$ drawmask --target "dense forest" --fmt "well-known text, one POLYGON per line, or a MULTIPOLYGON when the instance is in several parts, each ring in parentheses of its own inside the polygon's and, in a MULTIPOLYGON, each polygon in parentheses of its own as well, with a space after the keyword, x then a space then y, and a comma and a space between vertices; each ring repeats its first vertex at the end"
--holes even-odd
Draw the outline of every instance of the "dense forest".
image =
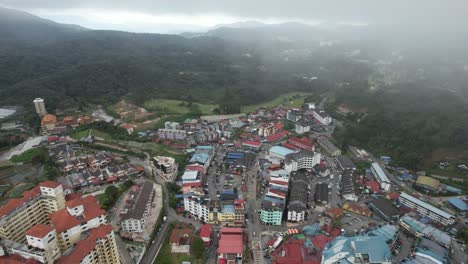
MULTIPOLYGON (((345 28, 341 30, 328 31, 294 23, 249 29, 231 29, 221 28, 202 34, 168 35, 89 30, 78 26, 60 24, 17 11, 0 8, 0 105, 21 105, 33 112, 31 101, 36 97, 46 98, 48 109, 89 104, 109 105, 123 98, 140 106, 149 99, 179 99, 191 102, 218 104, 220 112, 228 113, 239 112, 241 106, 268 100, 286 92, 303 91, 326 95, 334 99, 328 110, 334 111, 339 104, 369 109, 364 117, 348 117, 336 135, 342 145, 358 144, 380 154, 391 155, 398 164, 416 168, 424 155, 440 147, 468 147, 468 112, 466 99, 468 95, 468 54, 461 43, 466 43, 468 36, 461 34, 449 36, 435 35, 430 32, 409 32, 402 34, 393 28, 345 28), (422 47, 419 43, 422 39, 427 40, 422 47)), ((31 123, 38 123, 37 116, 31 115, 31 123)))
POLYGON ((344 103, 356 107, 368 107, 368 114, 353 118, 349 118, 345 123, 345 128, 338 130, 336 135, 342 145, 356 144, 370 149, 378 154, 392 156, 395 164, 406 166, 413 169, 420 168, 421 162, 425 155, 441 147, 454 148, 468 148, 468 102, 452 92, 420 86, 416 83, 402 83, 397 85, 385 87, 376 91, 371 91, 362 85, 351 86, 346 89, 342 89, 337 92, 337 105, 344 103))

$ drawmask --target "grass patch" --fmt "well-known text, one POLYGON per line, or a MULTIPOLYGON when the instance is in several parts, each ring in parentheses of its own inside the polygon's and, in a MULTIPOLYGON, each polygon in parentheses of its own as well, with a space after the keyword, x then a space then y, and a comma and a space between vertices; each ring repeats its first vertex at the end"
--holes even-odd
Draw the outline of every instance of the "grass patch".
MULTIPOLYGON (((111 140, 112 138, 112 136, 107 133, 94 129, 92 129, 91 134, 92 136, 104 139, 105 140, 111 140)), ((86 130, 77 131, 71 134, 70 137, 76 140, 79 140, 84 137, 87 137, 89 133, 89 129, 84 129, 86 130)))
POLYGON ((8 168, 14 166, 14 163, 12 161, 8 160, 3 160, 1 161, 0 162, 0 169, 3 169, 8 168))
POLYGON ((305 96, 306 97, 311 95, 314 93, 298 92, 292 92, 284 94, 283 94, 279 96, 272 100, 265 102, 249 105, 245 105, 241 107, 241 111, 245 113, 253 112, 254 111, 260 108, 267 108, 267 109, 276 107, 282 105, 284 105, 288 107, 301 107, 304 103, 305 96))
POLYGON ((31 189, 35 187, 37 185, 33 183, 27 183, 25 184, 19 185, 14 188, 14 189, 9 192, 8 197, 11 198, 21 198, 23 192, 31 189))
POLYGON ((70 137, 76 140, 80 140, 81 138, 86 137, 88 136, 89 130, 84 130, 80 131, 77 131, 71 134, 70 137))
MULTIPOLYGON (((162 99, 152 99, 144 103, 144 107, 150 110, 158 113, 169 114, 186 114, 192 112, 192 108, 188 104, 188 102, 180 100, 162 99)), ((193 106, 195 106, 204 114, 211 114, 215 108, 219 107, 214 104, 209 104, 193 103, 193 106)))
POLYGON ((24 163, 28 163, 33 161, 33 159, 37 158, 41 160, 42 161, 46 160, 48 156, 48 151, 44 148, 35 148, 28 150, 19 155, 15 155, 9 160, 15 163, 20 163, 20 162, 24 163))

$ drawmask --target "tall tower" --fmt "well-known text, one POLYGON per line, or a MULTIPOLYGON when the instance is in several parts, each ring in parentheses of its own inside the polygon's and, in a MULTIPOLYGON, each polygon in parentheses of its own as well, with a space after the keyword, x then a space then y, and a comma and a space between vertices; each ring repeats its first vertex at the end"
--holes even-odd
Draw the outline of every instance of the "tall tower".
POLYGON ((47 112, 45 106, 44 99, 40 98, 35 98, 33 102, 35 107, 35 110, 38 115, 42 117, 43 116, 47 114, 47 112))

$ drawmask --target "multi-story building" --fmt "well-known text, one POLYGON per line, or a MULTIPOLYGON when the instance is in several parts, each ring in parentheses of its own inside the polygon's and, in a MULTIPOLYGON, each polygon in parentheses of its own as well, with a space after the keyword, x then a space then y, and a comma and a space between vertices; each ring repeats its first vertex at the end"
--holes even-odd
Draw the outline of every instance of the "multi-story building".
POLYGON ((42 249, 44 252, 46 263, 54 263, 60 256, 60 252, 56 236, 57 236, 55 229, 51 226, 42 224, 38 224, 29 229, 26 233, 26 237, 28 245, 35 248, 42 249))
POLYGON ((330 125, 332 122, 332 118, 323 111, 313 111, 312 113, 315 119, 316 119, 323 125, 330 125))
POLYGON ((300 151, 302 152, 295 153, 291 153, 285 156, 284 163, 285 169, 289 172, 298 171, 296 170, 305 169, 311 169, 316 165, 320 163, 321 158, 321 154, 317 152, 307 151, 300 151))
POLYGON ((102 225, 89 231, 89 233, 83 234, 87 236, 78 242, 75 246, 58 260, 57 264, 83 263, 84 264, 97 264, 120 263, 120 258, 113 230, 111 225, 102 225))
POLYGON ((152 182, 146 181, 143 185, 132 189, 126 202, 124 208, 121 213, 121 227, 123 231, 127 232, 136 233, 140 233, 144 231, 147 218, 150 213, 152 207, 155 194, 155 190, 152 182))
POLYGON ((37 98, 33 100, 34 105, 36 113, 41 117, 47 114, 47 112, 45 106, 44 99, 40 98, 37 98))
POLYGON ((315 146, 313 142, 309 139, 306 137, 299 138, 297 137, 292 137, 287 140, 287 143, 303 150, 315 152, 315 146))
POLYGON ((286 119, 292 122, 296 122, 300 119, 302 118, 302 112, 297 109, 291 109, 293 110, 288 110, 286 114, 286 119))
POLYGON ((452 215, 431 205, 416 198, 403 192, 399 196, 400 205, 416 210, 420 215, 428 217, 434 221, 446 226, 454 223, 456 218, 452 215))
POLYGON ((304 116, 298 120, 295 124, 295 131, 297 134, 301 134, 309 132, 311 129, 311 125, 312 127, 315 123, 315 121, 307 116, 304 116))
POLYGON ((322 149, 326 151, 325 152, 332 156, 337 156, 341 155, 341 150, 337 148, 334 144, 330 142, 326 136, 321 136, 317 138, 317 142, 322 149))
POLYGON ((41 183, 30 191, 23 192, 23 197, 21 198, 10 199, 7 203, 0 208, 0 238, 14 241, 22 243, 26 242, 25 232, 37 224, 48 224, 49 222, 48 215, 65 207, 65 196, 63 186, 56 182, 50 181, 46 181, 41 183))
POLYGON ((341 155, 336 157, 335 156, 335 161, 338 166, 342 171, 347 170, 356 170, 356 166, 355 165, 350 158, 346 156, 341 155))
POLYGON ((0 257, 4 260, 14 259, 26 262, 31 259, 40 263, 86 263, 95 264, 119 263, 119 256, 116 246, 111 226, 102 225, 106 222, 105 213, 100 207, 95 197, 91 196, 83 198, 79 195, 70 195, 65 202, 65 193, 61 184, 53 181, 45 181, 29 191, 23 192, 23 198, 9 200, 0 210, 1 233, 0 238, 0 257))
POLYGON ((155 167, 156 167, 156 172, 164 178, 168 180, 172 180, 177 173, 178 167, 176 163, 174 158, 161 156, 157 156, 153 158, 155 167))
POLYGON ((107 222, 106 217, 106 212, 100 208, 99 204, 94 196, 88 196, 86 197, 80 197, 67 201, 65 208, 52 213, 49 216, 52 226, 56 229, 59 245, 62 252, 63 252, 70 248, 73 244, 77 243, 84 232, 91 229, 96 228, 107 222))
POLYGON ((345 170, 341 176, 340 183, 340 192, 343 198, 344 199, 348 201, 356 201, 359 199, 358 198, 356 190, 356 178, 353 170, 345 170))
POLYGON ((185 130, 167 129, 158 129, 158 136, 160 139, 167 140, 185 140, 187 136, 187 134, 185 130))
POLYGON ((228 263, 233 264, 242 263, 243 254, 244 250, 243 240, 243 232, 242 228, 234 228, 222 227, 220 231, 219 240, 218 251, 217 249, 218 257, 218 263, 228 263))
POLYGON ((307 175, 301 172, 291 172, 291 185, 288 202, 287 209, 287 221, 292 222, 302 222, 306 220, 308 208, 309 197, 310 189, 309 182, 307 178, 307 175))
POLYGON ((184 210, 189 213, 197 219, 199 219, 205 223, 210 223, 210 209, 211 207, 209 198, 204 196, 189 196, 184 198, 184 210))
POLYGON ((378 163, 374 162, 371 166, 371 171, 374 176, 379 183, 380 184, 380 188, 384 190, 385 191, 389 191, 391 186, 390 180, 389 179, 386 174, 382 168, 378 163))

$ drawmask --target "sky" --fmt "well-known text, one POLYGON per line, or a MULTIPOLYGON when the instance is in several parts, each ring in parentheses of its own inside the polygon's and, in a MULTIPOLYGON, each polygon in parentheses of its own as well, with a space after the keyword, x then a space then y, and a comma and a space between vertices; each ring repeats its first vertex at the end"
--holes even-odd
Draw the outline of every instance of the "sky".
POLYGON ((413 25, 428 27, 435 26, 468 27, 468 0, 0 0, 0 6, 23 10, 48 19, 63 23, 77 24, 92 29, 109 29, 136 32, 165 33, 174 33, 186 31, 204 31, 220 24, 228 24, 236 22, 254 20, 266 23, 299 22, 311 24, 328 23, 334 23, 358 25, 378 24, 413 25))

